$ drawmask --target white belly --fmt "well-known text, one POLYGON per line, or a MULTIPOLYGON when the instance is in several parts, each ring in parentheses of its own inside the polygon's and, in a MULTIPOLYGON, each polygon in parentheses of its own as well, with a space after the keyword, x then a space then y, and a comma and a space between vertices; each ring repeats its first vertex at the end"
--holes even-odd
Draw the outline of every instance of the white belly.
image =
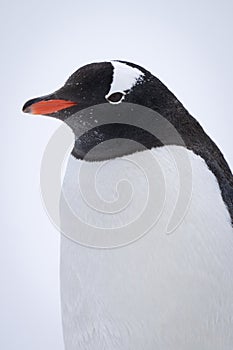
MULTIPOLYGON (((66 350, 86 349, 91 350, 217 350, 232 350, 233 346, 233 233, 228 212, 222 199, 216 179, 202 159, 189 151, 192 168, 192 197, 186 214, 180 224, 171 234, 167 234, 167 225, 176 201, 179 185, 179 178, 175 164, 169 155, 169 149, 179 152, 179 146, 156 148, 153 152, 156 156, 163 172, 166 186, 166 197, 162 212, 154 226, 142 237, 129 245, 113 249, 98 249, 82 246, 63 236, 61 238, 61 293, 64 335, 66 350)), ((81 193, 73 193, 77 185, 74 170, 80 168, 82 162, 71 158, 64 181, 65 194, 72 208, 82 220, 99 227, 119 227, 138 219, 140 213, 144 210, 144 203, 148 197, 147 182, 143 173, 135 171, 135 162, 143 153, 127 156, 128 162, 121 165, 122 159, 111 160, 106 170, 104 180, 100 181, 98 190, 105 199, 110 201, 114 198, 116 182, 120 177, 128 180, 134 187, 136 200, 132 200, 125 209, 110 215, 93 209, 83 199, 81 193)), ((82 192, 89 188, 89 180, 83 183, 82 192)), ((90 170, 99 163, 89 163, 90 170)), ((154 198, 154 205, 156 213, 156 198, 154 198)), ((155 182, 158 174, 154 173, 155 182)), ((61 215, 61 223, 65 220, 61 215)))

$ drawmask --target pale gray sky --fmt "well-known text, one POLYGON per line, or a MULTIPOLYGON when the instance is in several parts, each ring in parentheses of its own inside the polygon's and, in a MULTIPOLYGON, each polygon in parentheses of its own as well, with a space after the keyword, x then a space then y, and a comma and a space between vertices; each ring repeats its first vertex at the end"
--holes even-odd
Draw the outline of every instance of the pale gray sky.
POLYGON ((114 2, 36 0, 8 1, 1 1, 0 33, 1 37, 1 113, 2 117, 1 148, 2 165, 1 176, 1 219, 2 223, 0 253, 0 310, 0 348, 10 350, 28 349, 39 350, 63 349, 61 330, 59 302, 59 235, 51 224, 43 208, 39 186, 40 164, 43 153, 49 139, 60 123, 44 117, 23 115, 20 110, 24 102, 30 98, 49 93, 60 87, 71 73, 84 64, 100 60, 117 59, 128 60, 142 65, 163 81, 183 103, 190 112, 195 116, 221 149, 231 166, 233 166, 232 142, 233 72, 232 66, 233 58, 232 36, 233 32, 233 2, 229 0, 217 1, 172 0, 135 2, 118 0, 114 2))

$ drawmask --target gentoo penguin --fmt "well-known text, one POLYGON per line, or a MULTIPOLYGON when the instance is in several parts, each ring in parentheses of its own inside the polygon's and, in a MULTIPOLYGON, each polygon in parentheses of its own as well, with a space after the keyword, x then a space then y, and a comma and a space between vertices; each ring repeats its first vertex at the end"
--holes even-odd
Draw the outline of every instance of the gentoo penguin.
POLYGON ((28 101, 23 108, 23 112, 46 115, 58 119, 69 125, 74 134, 74 146, 69 158, 63 184, 64 195, 72 210, 90 229, 96 228, 113 237, 116 228, 116 235, 127 234, 131 224, 139 222, 145 210, 150 211, 142 225, 138 224, 137 239, 128 238, 121 244, 102 247, 75 242, 66 231, 66 218, 61 206, 61 271, 61 300, 65 350, 220 350, 233 350, 233 177, 228 165, 219 149, 179 101, 162 82, 145 69, 132 63, 121 60, 89 64, 77 70, 67 81, 64 86, 52 94, 28 101), (183 214, 171 230, 166 230, 179 196, 188 182, 187 193, 183 214), (113 206, 125 192, 132 195, 124 207, 107 210, 108 205, 113 206), (105 205, 99 210, 89 203, 95 188, 105 205), (119 185, 122 179, 134 190, 127 192, 127 185, 123 193, 119 185), (89 173, 95 174, 96 187, 92 187, 89 173), (143 225, 151 220, 152 224, 146 230, 143 225), (181 157, 186 157, 187 163, 178 162, 181 157), (84 169, 84 176, 78 177, 80 169, 84 169))

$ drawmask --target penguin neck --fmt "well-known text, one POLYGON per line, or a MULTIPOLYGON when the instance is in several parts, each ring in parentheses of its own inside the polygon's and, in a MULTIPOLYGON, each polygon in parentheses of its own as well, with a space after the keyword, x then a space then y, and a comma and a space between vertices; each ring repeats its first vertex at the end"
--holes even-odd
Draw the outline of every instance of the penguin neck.
POLYGON ((233 203, 232 199, 233 185, 233 179, 231 171, 221 152, 216 145, 205 132, 196 119, 192 117, 179 101, 171 94, 169 99, 164 100, 161 98, 160 104, 150 99, 144 103, 144 106, 139 106, 130 114, 133 104, 127 110, 127 104, 122 104, 120 111, 127 112, 127 123, 111 123, 101 125, 91 128, 80 136, 76 138, 72 154, 77 159, 83 159, 87 161, 102 161, 134 154, 141 151, 155 149, 162 146, 182 146, 192 151, 197 155, 202 157, 211 171, 215 176, 219 185, 223 199, 229 211, 233 224, 233 203), (151 123, 150 111, 155 112, 157 116, 161 116, 168 124, 163 125, 151 123), (135 116, 137 112, 136 118, 140 119, 143 112, 143 123, 145 122, 144 118, 145 112, 148 113, 145 126, 134 125, 135 116), (170 127, 171 125, 180 137, 174 137, 170 127), (146 106, 146 110, 142 109, 146 106))
POLYGON ((103 161, 136 153, 140 151, 149 150, 163 145, 161 141, 148 131, 133 125, 117 123, 112 124, 106 124, 92 129, 75 140, 75 142, 72 154, 75 158, 88 161, 103 161))

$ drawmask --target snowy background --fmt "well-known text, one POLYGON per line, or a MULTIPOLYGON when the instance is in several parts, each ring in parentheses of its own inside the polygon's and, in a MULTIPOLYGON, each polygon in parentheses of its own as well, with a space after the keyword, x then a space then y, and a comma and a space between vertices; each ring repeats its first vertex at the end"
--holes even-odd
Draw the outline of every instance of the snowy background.
POLYGON ((198 120, 222 150, 231 167, 233 167, 232 115, 233 107, 233 47, 232 43, 233 27, 233 2, 229 0, 218 1, 208 0, 203 1, 185 0, 142 1, 139 6, 136 1, 99 2, 87 1, 57 1, 33 0, 10 1, 2 0, 0 25, 1 45, 1 157, 1 220, 0 269, 0 348, 10 350, 28 349, 39 350, 63 349, 60 315, 59 296, 59 235, 51 224, 43 208, 39 185, 40 165, 44 150, 50 137, 60 124, 58 121, 39 116, 24 115, 21 111, 23 103, 30 98, 46 94, 60 87, 71 73, 84 64, 96 61, 112 59, 124 59, 140 64, 160 78, 175 94, 198 120))

